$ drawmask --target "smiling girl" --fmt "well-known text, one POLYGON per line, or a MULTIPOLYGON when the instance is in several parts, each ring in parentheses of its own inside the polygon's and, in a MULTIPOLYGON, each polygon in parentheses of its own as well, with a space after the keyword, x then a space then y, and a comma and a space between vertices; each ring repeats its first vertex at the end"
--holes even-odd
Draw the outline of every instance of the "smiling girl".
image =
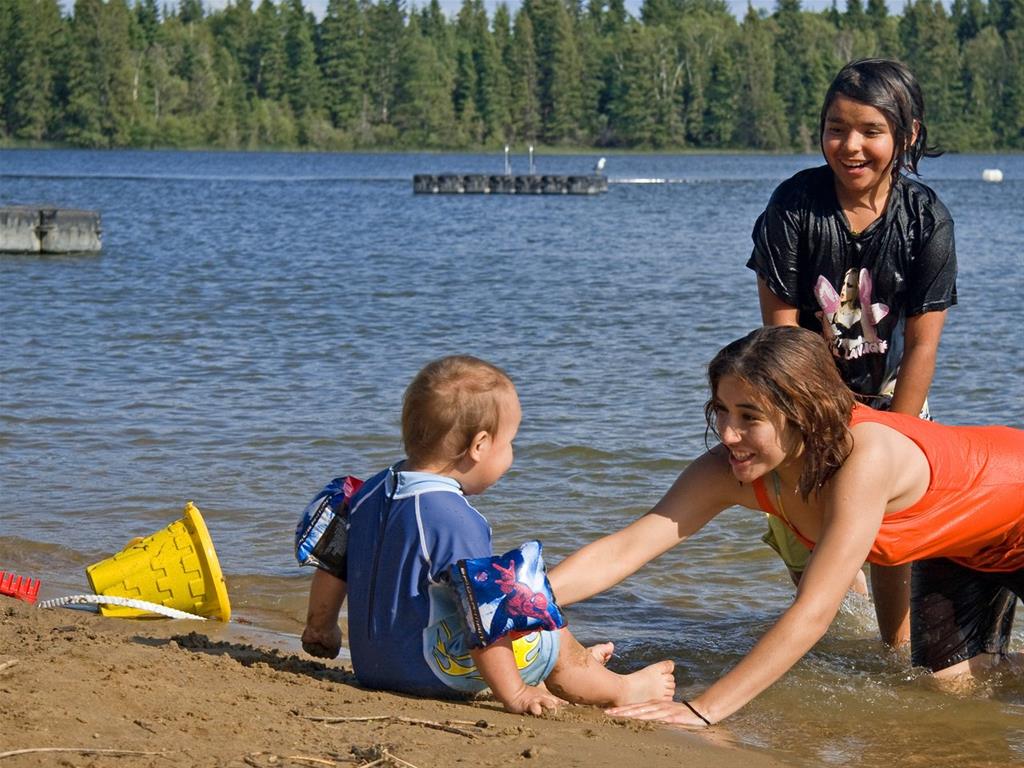
MULTIPOLYGON (((947 309, 956 303, 956 262, 952 217, 933 191, 904 173, 917 174, 920 158, 939 154, 927 146, 922 92, 911 72, 899 62, 879 58, 853 61, 838 73, 825 96, 820 116, 820 141, 826 165, 800 172, 778 186, 753 229, 754 249, 747 266, 757 272, 762 321, 767 325, 800 325, 825 337, 843 380, 863 402, 875 408, 928 417, 927 398, 947 309)), ((882 638, 894 646, 906 641, 909 631, 907 616, 909 593, 908 569, 871 566, 875 604, 882 638)), ((771 518, 766 542, 780 553, 798 584, 809 553, 781 523, 771 518)))
POLYGON ((651 702, 608 710, 610 714, 699 726, 712 724, 734 713, 784 674, 823 636, 839 609, 850 582, 865 560, 888 566, 914 563, 912 660, 945 678, 1009 662, 1008 646, 1016 597, 1024 597, 1024 431, 1003 427, 950 427, 907 415, 880 412, 857 403, 842 382, 821 336, 798 327, 764 327, 724 347, 709 365, 711 397, 705 409, 709 428, 721 442, 689 465, 655 507, 632 524, 581 549, 553 569, 549 578, 562 607, 604 591, 696 532, 726 508, 738 505, 772 514, 814 549, 794 601, 740 663, 694 700, 651 702))

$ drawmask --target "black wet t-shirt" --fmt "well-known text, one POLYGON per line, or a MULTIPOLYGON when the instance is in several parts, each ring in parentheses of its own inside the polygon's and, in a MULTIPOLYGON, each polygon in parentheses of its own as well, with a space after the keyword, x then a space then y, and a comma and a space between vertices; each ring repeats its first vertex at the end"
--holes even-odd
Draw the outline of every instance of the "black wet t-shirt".
POLYGON ((894 184, 885 213, 858 235, 852 233, 837 200, 831 169, 826 165, 798 173, 778 186, 753 229, 754 252, 747 263, 781 300, 799 309, 799 324, 826 337, 844 381, 856 392, 867 395, 879 394, 898 374, 903 351, 905 318, 956 305, 956 260, 952 217, 932 189, 901 175, 894 184))

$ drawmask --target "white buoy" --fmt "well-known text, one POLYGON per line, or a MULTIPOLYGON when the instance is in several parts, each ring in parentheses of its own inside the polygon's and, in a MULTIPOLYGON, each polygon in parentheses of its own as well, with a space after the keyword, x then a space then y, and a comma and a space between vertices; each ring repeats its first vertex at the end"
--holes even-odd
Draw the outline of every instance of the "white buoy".
POLYGON ((982 173, 982 179, 987 182, 999 183, 1003 181, 1003 172, 999 169, 984 169, 982 173))

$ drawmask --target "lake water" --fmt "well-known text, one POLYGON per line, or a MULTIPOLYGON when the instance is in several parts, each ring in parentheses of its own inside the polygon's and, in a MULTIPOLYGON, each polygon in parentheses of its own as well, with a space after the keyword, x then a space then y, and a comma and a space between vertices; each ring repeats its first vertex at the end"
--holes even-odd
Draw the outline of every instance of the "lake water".
MULTIPOLYGON (((515 466, 477 505, 491 521, 499 551, 539 536, 550 564, 648 509, 703 446, 704 367, 717 348, 759 324, 754 277, 745 267, 751 226, 778 181, 821 160, 812 156, 611 156, 609 193, 595 197, 413 196, 413 173, 502 172, 501 156, 39 151, 2 150, 0 154, 0 204, 47 202, 102 211, 105 247, 101 255, 0 257, 0 568, 44 579, 43 598, 89 592, 82 569, 180 517, 186 500, 194 500, 206 519, 229 585, 235 619, 269 629, 297 650, 310 572, 296 567, 291 551, 294 522, 305 503, 328 479, 343 474, 369 475, 401 456, 398 418, 403 387, 425 361, 447 353, 473 353, 502 365, 518 384, 524 413, 515 466)), ((795 669, 723 726, 735 741, 801 766, 1001 766, 1024 762, 1024 682, 1006 676, 959 695, 945 695, 878 643, 871 606, 852 601, 827 635, 795 669)), ((759 515, 736 508, 614 590, 568 612, 582 641, 616 640, 622 669, 664 656, 676 659, 680 694, 695 694, 737 662, 792 598, 781 563, 760 542, 759 515)), ((1024 323, 1024 156, 943 156, 922 168, 956 219, 960 305, 950 312, 931 396, 932 412, 943 422, 1024 424, 1024 371, 1020 331, 1024 323), (982 182, 984 168, 1002 168, 1003 184, 982 182)), ((540 173, 587 173, 598 156, 538 157, 540 173)), ((1024 621, 1017 617, 1015 647, 1022 650, 1024 621)), ((526 159, 513 157, 513 171, 526 172, 526 159)))

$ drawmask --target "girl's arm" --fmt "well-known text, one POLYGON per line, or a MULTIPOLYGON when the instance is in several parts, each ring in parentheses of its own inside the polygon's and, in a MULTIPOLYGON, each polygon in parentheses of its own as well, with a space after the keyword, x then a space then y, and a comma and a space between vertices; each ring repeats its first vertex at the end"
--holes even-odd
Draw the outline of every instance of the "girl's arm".
POLYGON ((762 321, 765 326, 788 325, 797 326, 799 322, 799 312, 797 308, 789 304, 772 292, 765 281, 759 277, 757 282, 758 288, 759 303, 762 317, 762 321))
MULTIPOLYGON (((891 406, 892 411, 918 416, 925 403, 934 373, 938 348, 946 316, 947 310, 927 312, 907 318, 904 334, 904 352, 891 406)), ((871 565, 872 591, 880 633, 883 641, 896 648, 908 642, 910 637, 909 614, 910 586, 910 565, 890 566, 871 565)))
POLYGON ((560 605, 564 606, 583 600, 614 586, 646 564, 697 531, 726 507, 742 501, 737 482, 732 475, 721 448, 706 453, 688 466, 661 500, 645 515, 619 531, 604 537, 584 547, 560 563, 549 573, 552 589, 560 605))
POLYGON ((904 333, 904 350, 890 410, 915 416, 919 415, 924 405, 933 378, 938 348, 946 317, 947 310, 927 312, 907 318, 904 333))
MULTIPOLYGON (((699 696, 690 701, 693 707, 713 724, 738 710, 787 672, 827 631, 854 577, 866 558, 879 529, 890 497, 892 467, 898 463, 888 460, 876 441, 858 439, 854 451, 820 496, 823 507, 823 522, 821 534, 800 584, 794 602, 740 663, 699 696)), ((609 710, 609 714, 700 726, 705 724, 683 704, 675 702, 651 702, 609 710)))
POLYGON ((914 416, 919 414, 927 396, 933 377, 937 352, 948 308, 956 303, 956 287, 957 263, 953 222, 943 205, 936 200, 931 214, 935 219, 930 228, 921 222, 924 240, 915 247, 910 269, 904 277, 906 293, 903 311, 907 313, 904 331, 904 350, 896 386, 891 406, 892 410, 914 416))

